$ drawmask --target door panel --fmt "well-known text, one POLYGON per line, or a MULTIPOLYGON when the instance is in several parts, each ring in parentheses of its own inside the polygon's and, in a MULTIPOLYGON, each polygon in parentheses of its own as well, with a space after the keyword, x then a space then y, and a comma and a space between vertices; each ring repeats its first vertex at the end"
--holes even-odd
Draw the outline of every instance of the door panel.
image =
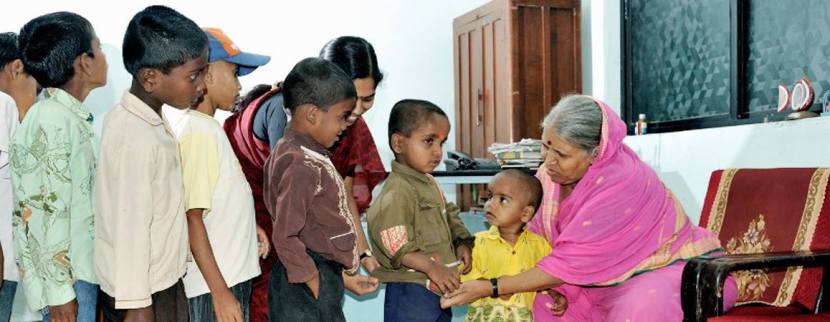
POLYGON ((484 141, 484 116, 483 63, 483 28, 475 28, 469 33, 470 45, 470 98, 471 106, 470 104, 471 140, 471 147, 470 152, 473 157, 484 157, 485 152, 484 141))
POLYGON ((563 96, 574 93, 581 93, 581 62, 579 51, 578 21, 574 9, 564 8, 552 8, 549 12, 549 35, 550 52, 549 61, 551 80, 547 89, 547 96, 550 100, 545 110, 538 116, 541 120, 552 106, 563 96))
POLYGON ((471 146, 470 141, 470 68, 470 55, 469 32, 463 32, 456 35, 457 56, 456 75, 457 83, 456 96, 457 105, 456 112, 457 118, 455 132, 456 130, 457 145, 456 149, 463 151, 469 151, 471 146))
POLYGON ((513 131, 515 140, 530 137, 539 137, 534 135, 539 132, 538 128, 540 111, 544 110, 544 97, 546 85, 545 73, 547 61, 545 57, 545 47, 547 34, 543 29, 544 7, 519 5, 516 10, 517 28, 517 56, 522 58, 517 61, 518 68, 514 77, 514 91, 519 94, 518 103, 514 108, 513 117, 515 121, 513 131))

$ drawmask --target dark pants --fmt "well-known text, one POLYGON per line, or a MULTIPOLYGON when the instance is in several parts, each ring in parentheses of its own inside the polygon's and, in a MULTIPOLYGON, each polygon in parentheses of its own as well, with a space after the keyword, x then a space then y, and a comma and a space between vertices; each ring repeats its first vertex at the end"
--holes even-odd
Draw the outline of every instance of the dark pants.
MULTIPOLYGON (((188 302, 186 298, 182 281, 180 280, 176 283, 167 289, 151 294, 154 318, 154 322, 189 322, 188 302)), ((115 299, 101 290, 99 297, 104 315, 105 321, 114 322, 123 322, 126 316, 127 310, 123 309, 115 309, 115 299)))
MULTIPOLYGON (((269 282, 272 268, 275 264, 277 256, 273 247, 270 247, 268 256, 264 259, 260 259, 261 274, 253 279, 250 308, 250 322, 269 322, 268 316, 269 306, 268 302, 269 282)), ((257 211, 256 218, 257 224, 266 232, 267 236, 272 236, 272 224, 270 215, 265 209, 264 204, 261 211, 257 211)))
POLYGON ((260 259, 261 274, 252 280, 252 287, 250 307, 250 317, 252 322, 268 322, 268 299, 269 283, 272 267, 274 266, 276 255, 272 246, 266 259, 260 259))
POLYGON ((0 322, 8 322, 10 318, 12 311, 12 307, 15 294, 17 286, 17 282, 6 280, 4 280, 2 286, 0 286, 0 322))
POLYGON ((270 279, 269 298, 269 317, 271 321, 326 322, 346 322, 342 307, 344 295, 344 288, 342 276, 343 266, 333 261, 328 260, 317 254, 309 251, 310 255, 314 261, 319 272, 319 286, 318 299, 314 298, 310 289, 303 283, 288 283, 286 268, 278 260, 274 265, 270 279))
POLYGON ((440 297, 422 285, 414 283, 387 283, 385 291, 384 316, 384 322, 449 322, 452 318, 452 313, 450 309, 441 309, 440 304, 440 297))
MULTIPOLYGON (((211 294, 208 293, 189 299, 189 304, 190 320, 196 322, 196 321, 203 322, 216 322, 216 317, 211 294)), ((239 303, 242 309, 243 321, 246 322, 250 321, 249 309, 251 294, 252 280, 242 282, 230 288, 230 290, 239 303)))

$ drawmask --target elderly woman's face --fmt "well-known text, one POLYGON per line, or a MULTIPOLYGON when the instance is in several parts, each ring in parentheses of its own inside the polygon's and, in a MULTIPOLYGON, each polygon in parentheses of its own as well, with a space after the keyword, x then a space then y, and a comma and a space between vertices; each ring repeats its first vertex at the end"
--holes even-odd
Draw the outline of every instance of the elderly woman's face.
POLYGON ((569 185, 577 183, 584 175, 593 160, 593 156, 577 146, 573 145, 557 136, 554 129, 548 127, 543 129, 542 137, 543 145, 543 157, 545 161, 543 166, 549 177, 555 182, 561 185, 569 185))

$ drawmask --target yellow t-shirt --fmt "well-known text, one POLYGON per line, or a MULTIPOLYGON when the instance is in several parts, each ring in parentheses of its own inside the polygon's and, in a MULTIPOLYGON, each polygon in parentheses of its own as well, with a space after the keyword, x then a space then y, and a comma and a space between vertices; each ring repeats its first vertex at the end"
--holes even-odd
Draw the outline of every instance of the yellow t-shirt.
MULTIPOLYGON (((493 278, 505 275, 515 275, 533 268, 539 260, 551 252, 550 244, 542 237, 526 230, 521 234, 513 246, 502 239, 496 226, 492 226, 489 230, 477 233, 473 250, 472 270, 467 274, 462 276, 462 281, 493 278)), ((509 300, 495 299, 487 297, 470 304, 465 321, 533 321, 531 311, 535 297, 535 292, 526 292, 513 295, 509 300)))
MULTIPOLYGON (((213 117, 194 110, 188 110, 180 118, 175 127, 180 147, 185 209, 204 209, 203 218, 206 231, 217 265, 228 287, 232 287, 260 275, 254 203, 252 193, 238 160, 222 127, 213 117)), ((191 298, 210 293, 205 279, 195 260, 188 260, 187 265, 187 272, 183 279, 186 297, 191 298)))

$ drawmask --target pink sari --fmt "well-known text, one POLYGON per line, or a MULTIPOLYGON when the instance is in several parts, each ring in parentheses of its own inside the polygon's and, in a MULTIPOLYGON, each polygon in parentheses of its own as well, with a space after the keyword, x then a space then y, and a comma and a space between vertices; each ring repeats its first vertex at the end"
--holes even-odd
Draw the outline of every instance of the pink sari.
MULTIPOLYGON (((560 186, 551 180, 543 169, 536 174, 543 184, 545 195, 540 209, 529 224, 530 230, 545 237, 552 245, 553 252, 536 265, 547 273, 563 280, 566 284, 557 289, 569 299, 568 320, 614 320, 620 313, 631 318, 631 314, 653 321, 676 316, 669 320, 680 320, 682 316, 679 297, 680 273, 685 259, 718 250, 721 244, 714 234, 691 223, 679 203, 650 167, 639 159, 622 141, 626 134, 626 125, 606 104, 596 100, 602 111, 601 137, 596 157, 587 172, 564 201, 559 202, 560 186), (620 303, 616 300, 643 302, 645 294, 636 294, 632 297, 626 294, 640 291, 673 299, 676 305, 664 314, 643 316, 630 311, 639 303, 620 303), (614 305, 629 306, 629 311, 614 313, 614 305), (644 283, 626 283, 635 280, 649 280, 644 283)), ((534 321, 557 321, 543 305, 551 299, 546 296, 537 296, 537 304, 534 310, 534 321)), ((660 311, 660 306, 650 306, 647 310, 660 311)))

